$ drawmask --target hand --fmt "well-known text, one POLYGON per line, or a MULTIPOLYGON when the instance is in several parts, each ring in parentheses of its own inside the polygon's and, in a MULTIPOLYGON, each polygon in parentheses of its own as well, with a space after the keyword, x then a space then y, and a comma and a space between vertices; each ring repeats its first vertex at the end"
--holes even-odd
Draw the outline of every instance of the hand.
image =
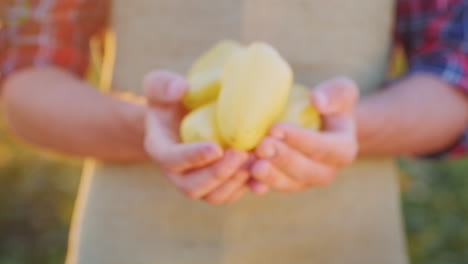
POLYGON ((279 191, 298 191, 314 186, 322 186, 331 183, 339 169, 351 164, 356 157, 358 149, 354 121, 352 115, 352 109, 358 98, 359 94, 357 87, 352 80, 343 77, 330 80, 321 84, 312 91, 310 96, 311 102, 321 113, 324 121, 324 129, 319 132, 289 124, 275 124, 271 129, 268 136, 260 142, 255 151, 258 158, 251 168, 251 172, 257 180, 279 191))
POLYGON ((231 149, 223 151, 221 147, 213 142, 199 142, 187 144, 180 143, 179 132, 179 125, 187 110, 181 105, 181 100, 187 88, 187 84, 183 77, 170 72, 156 71, 148 74, 145 78, 143 84, 144 92, 147 98, 149 106, 146 121, 145 149, 149 154, 159 165, 169 180, 180 190, 189 197, 193 199, 202 199, 212 204, 221 204, 237 200, 246 191, 246 183, 249 177, 248 171, 243 167, 248 158, 248 153, 231 149))

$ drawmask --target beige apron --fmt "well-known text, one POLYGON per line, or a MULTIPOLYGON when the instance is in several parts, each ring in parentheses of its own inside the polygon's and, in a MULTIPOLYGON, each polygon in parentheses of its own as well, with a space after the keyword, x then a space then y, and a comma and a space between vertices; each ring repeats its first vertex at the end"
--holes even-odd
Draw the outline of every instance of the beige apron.
MULTIPOLYGON (((218 207, 187 199, 169 183, 152 164, 119 165, 115 164, 95 164, 87 168, 81 187, 71 235, 68 263, 93 264, 205 264, 210 263, 233 264, 317 263, 324 264, 406 264, 405 245, 402 231, 396 171, 392 160, 366 159, 343 171, 332 186, 291 194, 271 193, 261 198, 248 194, 235 204, 218 207)), ((229 38, 244 41, 263 40, 273 44, 290 62, 298 80, 310 86, 330 77, 345 74, 355 79, 364 92, 372 91, 382 81, 386 68, 391 37, 394 4, 392 0, 197 0, 115 0, 112 12, 112 24, 117 36, 117 56, 113 87, 139 93, 142 76, 151 69, 167 69, 184 73, 196 56, 220 39, 229 38)))

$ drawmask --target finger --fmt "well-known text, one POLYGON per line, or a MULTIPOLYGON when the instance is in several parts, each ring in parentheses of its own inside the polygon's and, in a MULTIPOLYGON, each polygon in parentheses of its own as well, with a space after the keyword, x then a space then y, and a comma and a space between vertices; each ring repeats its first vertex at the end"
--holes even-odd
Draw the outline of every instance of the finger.
POLYGON ((351 114, 342 114, 344 115, 325 116, 324 119, 324 128, 325 132, 347 135, 354 135, 356 132, 355 123, 353 118, 351 114))
POLYGON ((226 202, 227 203, 232 203, 240 199, 245 192, 247 187, 243 186, 241 187, 236 191, 234 193, 226 202))
POLYGON ((241 170, 236 173, 224 183, 218 187, 213 191, 207 195, 203 197, 203 201, 204 200, 212 204, 218 205, 224 203, 228 202, 228 201, 239 189, 244 188, 245 184, 249 177, 248 171, 241 170))
POLYGON ((299 190, 303 188, 299 183, 294 181, 272 165, 269 161, 261 159, 261 160, 256 161, 251 170, 252 175, 259 181, 265 184, 270 187, 279 191, 295 191, 299 190))
POLYGON ((351 124, 338 125, 339 122, 346 122, 336 117, 334 125, 337 129, 340 125, 343 130, 320 132, 298 126, 283 123, 274 125, 270 132, 271 136, 286 143, 287 145, 312 159, 322 161, 327 160, 329 164, 333 164, 339 167, 349 165, 354 159, 358 149, 354 130, 351 124))
POLYGON ((150 155, 158 164, 163 170, 173 173, 182 173, 205 166, 221 159, 223 155, 222 149, 214 143, 210 142, 197 142, 185 144, 175 144, 171 146, 168 145, 158 146, 158 143, 150 140, 145 141, 145 148, 150 155))
POLYGON ((182 76, 172 72, 166 71, 154 71, 147 74, 144 78, 143 83, 143 87, 144 93, 149 103, 153 105, 163 104, 169 104, 174 103, 180 101, 182 97, 187 89, 188 85, 184 78, 182 76))
POLYGON ((255 161, 256 160, 256 156, 252 152, 248 152, 248 159, 244 165, 243 168, 249 170, 252 165, 255 161))
MULTIPOLYGON (((262 195, 266 194, 269 190, 269 187, 252 177, 250 177, 246 184, 254 194, 258 195, 262 195)), ((255 155, 256 154, 254 154, 250 152, 248 161, 245 163, 244 168, 248 170, 250 170, 251 166, 254 164, 257 159, 255 155)))
POLYGON ((247 183, 247 184, 252 192, 253 193, 256 195, 262 195, 266 194, 269 190, 269 187, 263 183, 254 178, 250 178, 247 183))
POLYGON ((159 146, 163 146, 166 144, 171 146, 178 141, 176 135, 177 133, 174 132, 174 128, 170 126, 170 122, 168 122, 169 117, 166 113, 153 109, 148 109, 148 112, 146 116, 146 137, 157 142, 159 146))
POLYGON ((353 108, 359 96, 359 90, 355 82, 351 79, 347 77, 339 77, 324 82, 315 87, 312 91, 310 98, 313 105, 318 109, 321 114, 326 115, 332 115, 346 113, 350 112, 353 108))
POLYGON ((268 160, 271 164, 287 176, 304 185, 319 185, 321 186, 326 185, 332 182, 334 178, 335 172, 333 168, 312 160, 280 141, 267 136, 259 145, 256 150, 257 155, 261 158, 268 160))
POLYGON ((212 142, 206 141, 183 144, 178 143, 176 135, 172 134, 169 128, 158 119, 157 115, 148 115, 147 120, 147 136, 145 137, 144 144, 145 149, 148 153, 163 169, 172 173, 179 173, 206 165, 215 161, 222 157, 223 152, 220 146, 212 142))
POLYGON ((179 173, 183 173, 206 166, 221 159, 223 155, 222 149, 217 145, 211 142, 194 142, 196 143, 182 144, 178 144, 164 153, 164 155, 158 155, 160 163, 164 165, 163 167, 168 170, 172 172, 179 173))
POLYGON ((181 174, 177 177, 173 179, 173 183, 177 186, 189 197, 193 199, 198 199, 213 191, 233 175, 242 165, 247 159, 247 154, 244 152, 228 149, 222 159, 207 167, 201 168, 185 174, 181 174))

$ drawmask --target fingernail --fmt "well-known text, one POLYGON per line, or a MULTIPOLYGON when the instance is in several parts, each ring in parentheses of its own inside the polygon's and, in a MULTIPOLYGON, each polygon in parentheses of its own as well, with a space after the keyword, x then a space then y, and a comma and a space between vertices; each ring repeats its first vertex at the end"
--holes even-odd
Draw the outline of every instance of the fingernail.
POLYGON ((209 145, 208 145, 204 147, 203 150, 206 155, 210 157, 214 156, 218 156, 219 155, 219 151, 216 147, 209 145))
POLYGON ((210 146, 205 146, 207 147, 203 147, 205 148, 203 149, 205 153, 209 156, 213 156, 215 153, 215 152, 214 148, 210 146))
POLYGON ((267 145, 263 147, 261 153, 262 151, 262 153, 265 158, 269 158, 273 157, 276 153, 276 151, 274 147, 270 144, 268 145, 267 145))
POLYGON ((180 93, 181 87, 181 81, 177 80, 178 81, 173 81, 169 86, 167 92, 167 96, 169 99, 173 99, 177 97, 180 93))
POLYGON ((328 100, 326 96, 323 92, 319 91, 317 93, 316 91, 314 95, 317 106, 316 104, 316 106, 320 108, 326 108, 328 103, 328 100))
POLYGON ((285 134, 284 131, 283 131, 279 129, 273 129, 270 134, 271 134, 271 136, 277 139, 282 140, 285 138, 285 134))

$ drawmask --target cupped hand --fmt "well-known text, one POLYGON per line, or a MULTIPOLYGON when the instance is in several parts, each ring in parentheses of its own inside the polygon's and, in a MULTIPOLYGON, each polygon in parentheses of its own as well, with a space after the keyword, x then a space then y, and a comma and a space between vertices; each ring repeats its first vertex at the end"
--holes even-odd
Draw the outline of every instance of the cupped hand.
POLYGON ((257 147, 255 151, 257 158, 251 168, 251 173, 255 179, 278 191, 299 191, 315 186, 323 186, 331 183, 334 179, 338 170, 351 164, 356 157, 358 150, 354 120, 352 114, 353 107, 359 96, 359 91, 355 83, 348 78, 340 77, 322 83, 312 90, 310 94, 310 101, 321 113, 324 123, 322 131, 316 131, 290 124, 283 123, 275 124, 270 130, 268 136, 263 139, 257 147))
POLYGON ((143 89, 149 105, 146 120, 145 149, 158 164, 168 179, 181 191, 187 196, 193 199, 201 199, 212 204, 221 204, 235 201, 245 192, 249 175, 245 165, 248 159, 248 153, 232 149, 223 150, 219 145, 209 141, 190 143, 181 143, 179 136, 179 125, 187 111, 180 102, 188 85, 182 76, 166 71, 155 71, 147 74, 143 82, 143 89))

